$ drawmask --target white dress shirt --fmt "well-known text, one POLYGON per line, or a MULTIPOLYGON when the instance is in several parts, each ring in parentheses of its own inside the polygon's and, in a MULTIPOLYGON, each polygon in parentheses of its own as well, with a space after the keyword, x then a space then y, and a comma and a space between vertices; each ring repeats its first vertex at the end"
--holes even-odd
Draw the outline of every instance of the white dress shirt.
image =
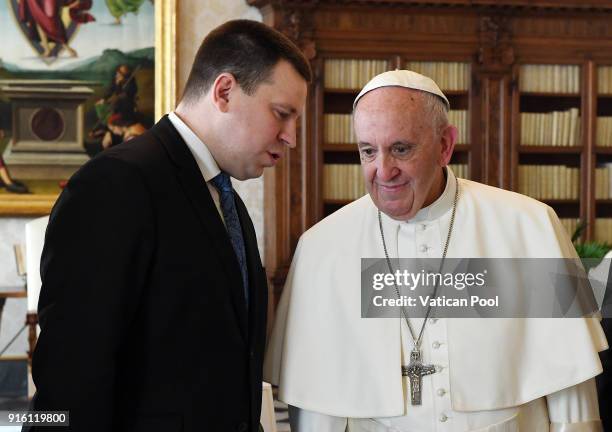
POLYGON ((185 142, 194 157, 197 164, 208 187, 210 193, 223 222, 225 223, 220 204, 220 200, 218 190, 210 181, 218 175, 221 171, 218 165, 206 145, 175 112, 170 112, 168 117, 171 122, 185 142))

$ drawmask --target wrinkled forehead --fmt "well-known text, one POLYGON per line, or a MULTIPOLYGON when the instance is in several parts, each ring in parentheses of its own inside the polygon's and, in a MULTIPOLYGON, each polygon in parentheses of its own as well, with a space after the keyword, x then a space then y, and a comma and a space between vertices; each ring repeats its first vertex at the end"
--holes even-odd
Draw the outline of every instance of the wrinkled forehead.
POLYGON ((369 92, 362 97, 355 108, 354 115, 355 125, 358 129, 360 125, 376 123, 381 125, 400 127, 410 124, 414 126, 423 123, 426 119, 423 93, 419 91, 400 87, 382 87, 369 92))
POLYGON ((399 114, 414 114, 423 112, 425 107, 425 101, 423 92, 416 90, 400 87, 383 87, 371 91, 364 95, 358 102, 354 110, 355 118, 365 113, 380 112, 384 112, 391 116, 399 114))

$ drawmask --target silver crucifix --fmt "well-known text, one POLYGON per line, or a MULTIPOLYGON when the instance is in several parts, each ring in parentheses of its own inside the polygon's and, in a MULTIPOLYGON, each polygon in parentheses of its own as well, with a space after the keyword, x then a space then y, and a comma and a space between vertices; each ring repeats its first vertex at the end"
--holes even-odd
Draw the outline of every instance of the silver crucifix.
POLYGON ((423 365, 421 358, 421 351, 415 348, 411 351, 409 366, 402 366, 402 376, 406 376, 409 378, 411 395, 411 405, 421 405, 422 400, 421 395, 422 376, 429 375, 435 373, 435 365, 423 365))

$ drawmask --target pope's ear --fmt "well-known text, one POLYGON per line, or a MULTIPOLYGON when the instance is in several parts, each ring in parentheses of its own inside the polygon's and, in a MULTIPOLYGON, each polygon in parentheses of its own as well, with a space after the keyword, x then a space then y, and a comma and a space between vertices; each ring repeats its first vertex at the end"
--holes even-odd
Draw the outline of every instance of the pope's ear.
POLYGON ((442 166, 446 166, 449 163, 453 153, 456 141, 458 135, 458 131, 456 127, 452 125, 447 125, 442 131, 440 136, 441 148, 441 160, 442 166))
POLYGON ((211 89, 211 93, 212 101, 219 111, 224 113, 228 111, 233 90, 234 91, 238 88, 238 84, 234 76, 230 73, 225 72, 219 75, 214 82, 211 89))

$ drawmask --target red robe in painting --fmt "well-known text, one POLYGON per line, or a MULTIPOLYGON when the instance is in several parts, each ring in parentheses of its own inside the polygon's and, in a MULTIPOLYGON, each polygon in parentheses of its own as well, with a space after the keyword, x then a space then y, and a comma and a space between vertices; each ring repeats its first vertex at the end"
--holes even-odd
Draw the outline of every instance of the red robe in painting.
POLYGON ((49 39, 59 43, 67 43, 66 29, 61 19, 61 8, 71 3, 69 11, 72 20, 79 23, 83 23, 90 22, 95 20, 93 16, 86 12, 91 8, 92 0, 82 0, 76 3, 72 0, 20 0, 19 7, 19 19, 29 27, 30 33, 30 38, 34 40, 40 40, 36 27, 37 23, 49 38, 49 39))

